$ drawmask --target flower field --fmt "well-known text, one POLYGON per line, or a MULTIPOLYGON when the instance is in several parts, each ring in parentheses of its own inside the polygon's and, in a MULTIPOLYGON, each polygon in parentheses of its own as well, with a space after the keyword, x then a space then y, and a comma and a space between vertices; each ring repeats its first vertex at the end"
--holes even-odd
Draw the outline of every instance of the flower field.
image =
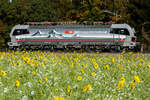
POLYGON ((63 100, 150 100, 150 57, 142 54, 132 54, 132 52, 127 53, 123 52, 119 54, 112 54, 90 53, 54 53, 46 51, 10 51, 8 52, 0 52, 0 99, 3 100, 63 100))

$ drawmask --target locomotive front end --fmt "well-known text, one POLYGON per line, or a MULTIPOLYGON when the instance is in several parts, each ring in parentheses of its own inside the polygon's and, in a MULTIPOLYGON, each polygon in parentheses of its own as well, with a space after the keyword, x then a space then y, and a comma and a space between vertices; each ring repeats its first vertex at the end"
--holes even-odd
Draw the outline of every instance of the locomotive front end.
POLYGON ((29 25, 15 25, 12 29, 10 34, 11 42, 8 42, 8 45, 10 49, 19 48, 21 45, 17 40, 21 39, 27 35, 29 34, 28 27, 29 29, 29 25))
POLYGON ((114 37, 116 37, 122 40, 123 44, 121 45, 120 45, 122 49, 129 50, 134 50, 136 48, 137 44, 136 39, 135 32, 134 28, 132 28, 127 24, 112 24, 111 29, 112 27, 112 32, 114 35, 114 37))

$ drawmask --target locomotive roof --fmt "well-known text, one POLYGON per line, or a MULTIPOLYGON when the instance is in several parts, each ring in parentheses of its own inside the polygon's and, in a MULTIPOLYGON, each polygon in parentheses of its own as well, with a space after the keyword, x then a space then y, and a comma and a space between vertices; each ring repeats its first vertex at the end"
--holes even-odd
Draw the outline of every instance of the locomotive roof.
POLYGON ((112 26, 110 25, 39 25, 41 26, 33 25, 28 26, 31 28, 109 28, 112 26))
POLYGON ((29 27, 29 25, 22 25, 18 24, 20 25, 15 25, 14 28, 21 29, 25 29, 29 27))

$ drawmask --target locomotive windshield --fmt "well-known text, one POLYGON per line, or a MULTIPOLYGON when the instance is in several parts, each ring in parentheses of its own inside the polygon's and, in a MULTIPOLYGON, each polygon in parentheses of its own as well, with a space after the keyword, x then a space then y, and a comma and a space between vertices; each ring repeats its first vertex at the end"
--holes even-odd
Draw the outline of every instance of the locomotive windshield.
POLYGON ((125 35, 130 35, 128 30, 124 28, 113 28, 112 31, 112 33, 116 34, 125 35))
POLYGON ((13 33, 13 36, 20 35, 29 34, 29 31, 26 29, 15 29, 13 33))

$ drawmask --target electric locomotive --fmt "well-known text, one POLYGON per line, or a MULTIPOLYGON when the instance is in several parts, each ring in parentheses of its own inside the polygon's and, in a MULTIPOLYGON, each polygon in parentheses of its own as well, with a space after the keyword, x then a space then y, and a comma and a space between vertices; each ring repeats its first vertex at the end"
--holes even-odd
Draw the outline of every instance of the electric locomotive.
POLYGON ((74 48, 78 48, 91 49, 102 50, 106 49, 111 50, 118 50, 118 51, 126 49, 127 50, 131 49, 130 50, 134 49, 137 45, 136 39, 135 32, 134 28, 132 28, 127 24, 122 24, 106 23, 96 22, 92 22, 92 24, 86 23, 80 24, 76 24, 64 22, 26 22, 25 24, 21 25, 15 25, 12 29, 10 34, 11 42, 8 42, 9 47, 12 48, 27 49, 46 48, 52 48, 50 49, 57 48, 65 48, 69 49, 74 48))

